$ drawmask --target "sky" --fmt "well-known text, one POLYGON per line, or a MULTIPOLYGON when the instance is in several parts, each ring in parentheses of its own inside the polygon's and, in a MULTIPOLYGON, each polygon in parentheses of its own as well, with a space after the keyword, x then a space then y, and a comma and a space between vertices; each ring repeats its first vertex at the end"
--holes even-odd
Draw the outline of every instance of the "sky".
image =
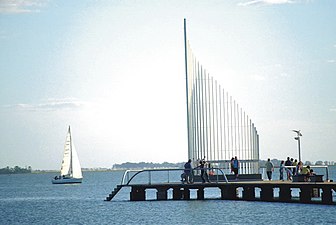
POLYGON ((194 54, 206 69, 233 97, 253 121, 259 135, 261 159, 273 158, 284 159, 288 156, 298 158, 296 135, 292 130, 301 130, 301 152, 303 161, 336 161, 336 19, 335 14, 336 0, 206 0, 170 0, 164 1, 136 0, 56 0, 0 0, 0 168, 8 166, 30 166, 34 169, 60 169, 67 128, 70 124, 82 168, 109 167, 116 163, 129 162, 182 162, 187 160, 187 142, 183 22, 186 17, 188 38, 194 54))

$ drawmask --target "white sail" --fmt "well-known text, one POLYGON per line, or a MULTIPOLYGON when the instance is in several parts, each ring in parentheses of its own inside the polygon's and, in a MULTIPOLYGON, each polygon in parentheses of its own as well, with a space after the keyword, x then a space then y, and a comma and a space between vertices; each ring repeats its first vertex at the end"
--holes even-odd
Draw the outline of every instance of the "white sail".
POLYGON ((63 157, 61 169, 61 176, 69 176, 71 173, 71 140, 70 125, 68 131, 66 138, 66 141, 65 141, 63 157))
POLYGON ((61 172, 61 176, 56 176, 52 181, 53 184, 64 184, 81 183, 83 178, 78 156, 73 142, 70 130, 70 125, 69 127, 66 138, 62 163, 61 172))
POLYGON ((82 173, 80 164, 76 149, 75 148, 74 143, 72 139, 70 128, 70 125, 68 131, 66 138, 64 150, 62 165, 61 170, 61 176, 71 177, 76 178, 82 178, 82 173))
POLYGON ((76 149, 75 148, 73 142, 72 143, 72 177, 75 178, 82 178, 82 173, 80 164, 76 149))

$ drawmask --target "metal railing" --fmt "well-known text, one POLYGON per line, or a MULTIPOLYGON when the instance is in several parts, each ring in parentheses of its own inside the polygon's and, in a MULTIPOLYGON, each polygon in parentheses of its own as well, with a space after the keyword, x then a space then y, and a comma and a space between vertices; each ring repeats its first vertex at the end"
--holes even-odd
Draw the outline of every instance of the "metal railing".
MULTIPOLYGON (((327 180, 329 180, 329 171, 328 166, 318 165, 311 165, 310 167, 311 169, 316 168, 325 168, 326 181, 327 180)), ((262 169, 262 177, 266 177, 266 168, 262 167, 264 168, 259 168, 262 169)), ((287 169, 289 169, 296 168, 296 166, 283 166, 287 169)), ((274 169, 278 169, 280 168, 279 166, 275 166, 274 169)), ((290 171, 292 171, 291 169, 290 171)), ((284 172, 286 172, 285 170, 284 172)), ((315 170, 314 172, 316 172, 315 170)))
MULTIPOLYGON (((165 181, 167 183, 175 182, 179 182, 175 179, 171 180, 171 174, 174 172, 181 171, 181 173, 184 173, 184 169, 170 168, 166 168, 168 169, 153 169, 133 170, 126 170, 123 175, 121 182, 121 185, 125 186, 129 185, 132 180, 137 176, 144 173, 148 173, 148 184, 152 184, 152 177, 153 173, 163 172, 167 172, 167 173, 165 181), (132 176, 130 174, 134 173, 132 176)), ((196 171, 206 170, 209 171, 216 171, 214 175, 215 177, 216 175, 216 183, 220 182, 219 176, 223 176, 224 179, 227 184, 228 180, 225 174, 221 168, 206 168, 202 169, 196 168, 191 170, 192 177, 193 177, 196 171)), ((180 176, 181 174, 178 175, 178 180, 181 179, 180 176)), ((175 176, 177 175, 176 173, 175 176)))

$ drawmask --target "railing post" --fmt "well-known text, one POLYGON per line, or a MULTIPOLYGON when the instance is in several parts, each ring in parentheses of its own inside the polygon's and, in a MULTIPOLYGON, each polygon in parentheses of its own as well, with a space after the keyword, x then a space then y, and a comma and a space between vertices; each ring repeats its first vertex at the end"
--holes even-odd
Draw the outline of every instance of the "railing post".
POLYGON ((127 171, 126 170, 127 174, 127 182, 125 183, 128 183, 130 179, 129 176, 129 172, 127 171))

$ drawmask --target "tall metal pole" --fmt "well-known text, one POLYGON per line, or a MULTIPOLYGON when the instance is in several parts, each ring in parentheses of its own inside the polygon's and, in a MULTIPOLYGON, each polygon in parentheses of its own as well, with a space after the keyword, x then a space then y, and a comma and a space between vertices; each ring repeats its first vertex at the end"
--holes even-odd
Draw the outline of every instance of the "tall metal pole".
POLYGON ((299 157, 299 161, 301 161, 301 157, 300 142, 300 136, 302 136, 301 132, 299 131, 301 130, 291 130, 296 133, 297 133, 297 137, 293 138, 298 141, 298 149, 299 157))
POLYGON ((299 159, 301 162, 301 154, 300 141, 300 136, 298 141, 299 149, 299 159))
POLYGON ((300 138, 298 135, 298 144, 299 158, 299 163, 301 161, 301 157, 300 144, 300 138))
POLYGON ((195 88, 195 93, 194 102, 193 102, 196 114, 195 123, 196 134, 195 138, 196 138, 195 142, 196 147, 197 148, 193 149, 194 154, 192 160, 196 160, 199 156, 198 157, 200 150, 200 136, 199 113, 199 102, 198 98, 199 94, 198 95, 199 91, 198 77, 197 66, 195 58, 193 56, 193 67, 194 79, 194 83, 193 87, 195 88))
POLYGON ((206 143, 206 154, 203 156, 206 157, 208 160, 209 156, 209 139, 210 141, 209 134, 209 126, 208 122, 209 120, 208 103, 208 77, 206 72, 205 69, 202 68, 202 70, 204 74, 204 89, 205 97, 204 95, 205 102, 204 100, 205 110, 205 125, 206 133, 205 131, 206 137, 205 139, 206 143))
POLYGON ((188 141, 188 158, 191 157, 191 150, 190 139, 189 122, 189 100, 188 77, 188 59, 187 44, 186 27, 186 20, 184 17, 184 36, 185 58, 185 62, 186 80, 186 97, 187 115, 187 123, 188 141))

